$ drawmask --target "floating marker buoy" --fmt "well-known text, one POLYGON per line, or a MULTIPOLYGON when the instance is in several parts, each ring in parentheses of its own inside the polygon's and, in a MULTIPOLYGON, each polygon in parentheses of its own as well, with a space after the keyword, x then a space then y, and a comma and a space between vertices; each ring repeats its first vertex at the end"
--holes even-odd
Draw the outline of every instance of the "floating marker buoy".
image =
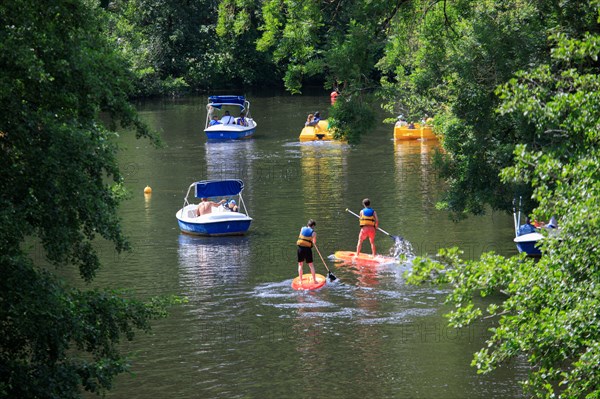
POLYGON ((146 186, 144 190, 144 194, 151 194, 152 192, 152 188, 150 186, 146 186))

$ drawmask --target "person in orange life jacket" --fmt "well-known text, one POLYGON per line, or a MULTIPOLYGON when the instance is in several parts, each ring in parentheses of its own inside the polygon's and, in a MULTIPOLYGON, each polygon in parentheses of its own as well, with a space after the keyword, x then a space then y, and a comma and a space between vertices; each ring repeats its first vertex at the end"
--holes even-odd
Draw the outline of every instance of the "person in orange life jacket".
POLYGON ((303 272, 303 262, 306 261, 310 268, 312 274, 313 282, 316 282, 316 278, 313 260, 312 248, 316 241, 316 233, 314 230, 316 223, 313 219, 309 219, 306 226, 301 228, 297 244, 298 248, 297 252, 298 266, 298 274, 301 282, 302 282, 303 272))
POLYGON ((362 202, 364 208, 360 212, 359 217, 359 221, 361 229, 359 234, 356 252, 357 258, 360 253, 363 241, 368 237, 369 239, 372 251, 372 256, 376 256, 376 248, 374 240, 375 240, 376 228, 378 228, 379 221, 376 213, 370 206, 370 201, 367 197, 362 202))

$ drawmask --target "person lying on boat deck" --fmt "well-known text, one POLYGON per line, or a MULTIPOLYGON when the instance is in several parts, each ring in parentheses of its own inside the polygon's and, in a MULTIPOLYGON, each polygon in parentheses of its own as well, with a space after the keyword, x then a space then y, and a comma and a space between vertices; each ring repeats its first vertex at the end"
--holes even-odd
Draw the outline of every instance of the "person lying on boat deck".
POLYGON ((209 123, 209 126, 212 126, 217 125, 222 123, 218 120, 218 116, 217 115, 213 115, 212 119, 209 123))
POLYGON ((303 261, 307 262, 311 271, 313 282, 316 282, 316 276, 313 261, 312 247, 316 242, 316 233, 314 230, 316 223, 313 219, 309 219, 306 226, 302 227, 297 242, 298 250, 297 248, 298 271, 299 278, 302 286, 303 268, 303 261))
POLYGON ((548 222, 548 223, 541 221, 534 220, 532 223, 536 228, 544 228, 542 227, 551 228, 556 228, 558 227, 558 223, 556 218, 554 217, 556 216, 552 216, 548 222))
POLYGON ((356 252, 357 258, 360 253, 363 241, 368 237, 370 242, 373 256, 376 256, 376 248, 374 240, 375 240, 376 228, 378 228, 379 221, 376 213, 370 206, 370 200, 366 198, 362 200, 363 208, 359 214, 360 233, 359 234, 356 252))
POLYGON ((238 205, 237 207, 236 201, 232 199, 226 205, 227 209, 233 212, 238 212, 239 210, 238 205))
POLYGON ((517 231, 517 235, 519 236, 536 232, 537 231, 535 227, 531 222, 531 219, 527 216, 525 224, 521 225, 517 231))
POLYGON ((237 125, 244 126, 248 127, 248 123, 246 119, 245 118, 245 114, 242 112, 241 112, 239 117, 236 122, 237 125))
POLYGON ((198 205, 197 210, 197 216, 201 216, 204 215, 209 214, 212 212, 212 208, 217 207, 226 202, 226 201, 227 200, 223 199, 218 203, 211 201, 210 201, 206 198, 201 198, 202 202, 198 205))
POLYGON ((234 117, 230 115, 230 112, 226 110, 220 121, 223 124, 235 124, 235 119, 234 117))
POLYGON ((305 126, 312 126, 312 123, 314 119, 314 114, 310 113, 307 118, 306 123, 305 121, 305 126))

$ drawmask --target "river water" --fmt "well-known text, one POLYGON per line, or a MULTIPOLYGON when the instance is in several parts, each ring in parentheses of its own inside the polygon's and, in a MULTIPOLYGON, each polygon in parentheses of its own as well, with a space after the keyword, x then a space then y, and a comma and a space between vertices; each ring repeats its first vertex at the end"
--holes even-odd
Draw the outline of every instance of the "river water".
MULTIPOLYGON (((514 254, 512 220, 508 215, 492 214, 455 223, 434 207, 443 187, 431 167, 436 141, 393 143, 391 126, 381 124, 357 146, 331 143, 298 143, 298 136, 307 114, 318 110, 327 113, 328 94, 293 96, 272 93, 250 95, 251 111, 258 124, 255 138, 240 142, 207 142, 203 133, 206 97, 149 102, 139 107, 142 117, 163 135, 164 148, 158 149, 125 133, 120 139, 120 161, 131 196, 120 209, 124 228, 133 245, 133 252, 118 256, 108 245, 99 249, 105 265, 93 284, 100 287, 126 288, 141 297, 174 294, 187 298, 187 303, 172 309, 169 318, 155 322, 151 334, 138 334, 135 341, 124 346, 133 361, 132 373, 118 377, 107 398, 353 398, 376 397, 413 398, 509 398, 522 396, 517 381, 526 375, 524 362, 515 362, 489 375, 481 376, 470 365, 472 354, 482 346, 492 324, 486 320, 463 330, 449 329, 443 316, 450 308, 444 302, 448 287, 408 286, 402 276, 411 263, 366 267, 344 266, 325 259, 339 280, 315 292, 296 292, 290 289, 291 280, 297 273, 295 238, 309 217, 315 219, 319 250, 325 256, 355 248, 359 223, 345 208, 359 212, 362 198, 369 197, 380 218, 380 228, 408 239, 418 255, 434 254, 441 247, 460 245, 469 260, 490 249, 503 254, 514 254), (247 236, 214 238, 193 237, 180 234, 175 215, 191 182, 209 178, 241 178, 245 183, 244 200, 254 220, 247 236), (154 190, 149 197, 142 193, 147 184, 154 190)), ((394 242, 380 232, 376 239, 379 253, 388 253, 394 242)), ((315 253, 316 270, 325 276, 326 270, 315 253)), ((371 251, 367 240, 362 250, 371 251)))

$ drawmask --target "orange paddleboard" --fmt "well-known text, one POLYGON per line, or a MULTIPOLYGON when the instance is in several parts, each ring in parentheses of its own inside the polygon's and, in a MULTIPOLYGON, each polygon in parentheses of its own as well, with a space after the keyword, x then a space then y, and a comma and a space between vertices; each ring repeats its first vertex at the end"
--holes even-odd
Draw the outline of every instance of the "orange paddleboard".
POLYGON ((300 279, 301 278, 297 277, 293 280, 291 285, 294 290, 312 290, 320 288, 325 285, 326 281, 326 277, 320 274, 316 274, 316 283, 312 278, 312 273, 304 273, 302 280, 302 284, 300 284, 300 279))
POLYGON ((348 251, 336 251, 334 255, 336 259, 348 262, 352 262, 357 264, 370 265, 375 265, 389 263, 395 263, 399 261, 395 258, 381 255, 376 255, 374 258, 372 255, 364 253, 360 253, 357 258, 356 252, 348 251))

